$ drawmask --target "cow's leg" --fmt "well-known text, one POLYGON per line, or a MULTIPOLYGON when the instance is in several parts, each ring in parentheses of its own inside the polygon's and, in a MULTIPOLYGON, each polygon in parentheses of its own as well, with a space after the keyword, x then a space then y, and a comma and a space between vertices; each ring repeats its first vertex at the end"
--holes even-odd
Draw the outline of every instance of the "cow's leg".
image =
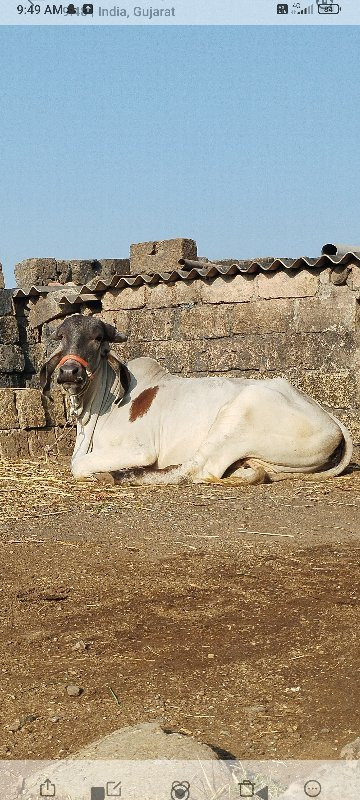
POLYGON ((137 451, 135 447, 129 453, 129 448, 126 450, 122 447, 117 448, 113 447, 106 450, 96 450, 87 454, 74 459, 71 464, 71 468, 73 476, 78 479, 86 478, 94 476, 98 473, 111 473, 139 467, 148 467, 156 461, 156 453, 150 449, 146 450, 137 451))
MULTIPOLYGON (((246 417, 247 402, 245 398, 242 396, 229 402, 221 408, 211 428, 207 437, 193 458, 184 464, 182 468, 183 474, 195 482, 201 482, 209 480, 219 480, 231 465, 244 460, 251 454, 251 435, 246 417)), ((258 469, 248 468, 239 466, 233 479, 240 483, 246 483, 259 482, 260 473, 258 469)), ((262 471, 261 480, 265 477, 262 471)))

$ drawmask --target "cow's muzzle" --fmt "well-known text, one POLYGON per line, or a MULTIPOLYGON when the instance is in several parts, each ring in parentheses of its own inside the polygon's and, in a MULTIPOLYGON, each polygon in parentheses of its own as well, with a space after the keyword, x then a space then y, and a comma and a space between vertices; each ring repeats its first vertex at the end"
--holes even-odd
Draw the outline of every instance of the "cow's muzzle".
POLYGON ((83 359, 79 356, 73 354, 69 354, 61 359, 58 366, 59 368, 59 373, 57 379, 58 384, 62 385, 66 388, 72 389, 75 393, 81 391, 88 382, 92 375, 88 362, 83 359))

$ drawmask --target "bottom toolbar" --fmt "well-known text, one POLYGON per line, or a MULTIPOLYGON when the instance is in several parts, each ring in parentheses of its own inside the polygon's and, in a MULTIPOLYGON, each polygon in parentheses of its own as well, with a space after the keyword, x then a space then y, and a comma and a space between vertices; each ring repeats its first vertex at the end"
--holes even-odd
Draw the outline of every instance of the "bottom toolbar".
POLYGON ((121 760, 101 761, 60 760, 39 762, 29 761, 0 761, 0 796, 9 800, 38 800, 50 797, 60 800, 105 800, 116 797, 125 800, 211 800, 249 798, 264 800, 303 800, 320 797, 320 800, 358 800, 360 793, 360 761, 245 761, 219 760, 215 759, 200 761, 127 761, 121 760))

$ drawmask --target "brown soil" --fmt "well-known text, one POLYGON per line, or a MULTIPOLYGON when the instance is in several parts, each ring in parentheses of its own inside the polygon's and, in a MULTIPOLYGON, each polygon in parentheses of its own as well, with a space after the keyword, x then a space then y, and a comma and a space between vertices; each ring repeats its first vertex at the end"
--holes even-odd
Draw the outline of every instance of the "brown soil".
POLYGON ((94 739, 125 725, 156 719, 243 758, 337 758, 343 745, 360 735, 359 668, 360 472, 322 483, 288 482, 242 489, 219 486, 167 487, 103 487, 94 483, 74 483, 66 465, 23 464, 0 466, 1 533, 0 546, 2 564, 0 650, 1 687, 0 758, 63 758, 94 739), (71 683, 83 688, 78 697, 69 696, 65 688, 71 683))

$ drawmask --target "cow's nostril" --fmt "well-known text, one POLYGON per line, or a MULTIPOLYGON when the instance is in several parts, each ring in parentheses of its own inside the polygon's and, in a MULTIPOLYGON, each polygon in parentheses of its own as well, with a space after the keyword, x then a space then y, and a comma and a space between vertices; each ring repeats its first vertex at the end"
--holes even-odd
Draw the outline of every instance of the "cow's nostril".
POLYGON ((73 378, 78 378, 81 374, 81 367, 77 364, 68 364, 70 363, 60 366, 59 377, 63 379, 68 381, 73 378))

